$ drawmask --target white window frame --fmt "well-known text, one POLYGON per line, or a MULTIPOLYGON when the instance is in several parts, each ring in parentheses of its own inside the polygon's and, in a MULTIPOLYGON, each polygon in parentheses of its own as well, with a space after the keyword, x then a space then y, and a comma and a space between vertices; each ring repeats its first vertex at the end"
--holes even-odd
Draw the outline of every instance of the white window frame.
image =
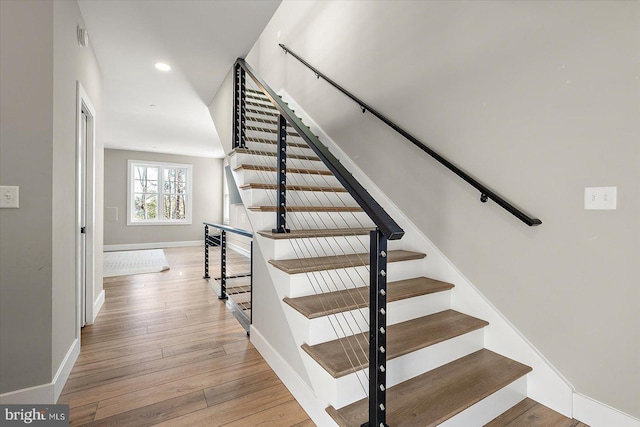
POLYGON ((161 162, 137 160, 129 159, 127 170, 127 225, 188 225, 192 224, 193 165, 189 164, 185 164, 161 162), (157 219, 151 219, 141 220, 133 218, 134 209, 135 183, 134 168, 137 166, 156 167, 159 169, 158 176, 158 206, 157 219), (187 189, 185 209, 186 211, 186 218, 181 220, 171 219, 167 220, 163 218, 163 203, 162 203, 164 192, 164 175, 163 170, 166 168, 171 169, 176 168, 187 169, 187 189))

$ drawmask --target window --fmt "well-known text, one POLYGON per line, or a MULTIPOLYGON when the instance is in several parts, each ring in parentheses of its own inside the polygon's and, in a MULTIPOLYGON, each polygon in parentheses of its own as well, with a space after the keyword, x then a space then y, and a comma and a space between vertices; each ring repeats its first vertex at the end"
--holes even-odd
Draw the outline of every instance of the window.
POLYGON ((177 164, 128 160, 128 225, 191 224, 191 186, 192 166, 185 164, 177 164))

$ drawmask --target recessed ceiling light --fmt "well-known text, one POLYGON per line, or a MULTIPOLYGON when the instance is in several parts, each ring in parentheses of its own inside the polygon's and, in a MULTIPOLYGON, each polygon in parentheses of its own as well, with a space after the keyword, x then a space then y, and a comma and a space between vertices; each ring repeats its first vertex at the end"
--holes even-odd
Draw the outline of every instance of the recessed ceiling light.
POLYGON ((171 66, 165 63, 159 62, 155 64, 155 66, 158 70, 165 71, 169 71, 171 70, 171 66))

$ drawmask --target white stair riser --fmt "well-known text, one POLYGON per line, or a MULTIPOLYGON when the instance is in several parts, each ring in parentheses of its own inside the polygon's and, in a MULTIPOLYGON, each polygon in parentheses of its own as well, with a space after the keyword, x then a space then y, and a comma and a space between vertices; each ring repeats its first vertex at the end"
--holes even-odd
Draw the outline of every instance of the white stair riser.
MULTIPOLYGON (((355 200, 347 193, 322 192, 310 191, 288 190, 286 193, 287 204, 293 206, 334 206, 341 207, 345 206, 354 207, 358 206, 355 200)), ((274 189, 243 189, 244 195, 250 206, 265 206, 277 204, 277 191, 274 189)))
POLYGON ((501 389, 441 424, 440 427, 458 427, 481 426, 489 422, 509 409, 527 397, 527 376, 524 376, 501 389))
MULTIPOLYGON (((300 329, 304 335, 303 342, 309 345, 313 345, 369 330, 369 308, 362 308, 332 315, 309 319, 300 314, 300 329)), ((388 326, 446 310, 450 307, 451 297, 450 291, 446 291, 390 302, 387 307, 387 318, 388 326)))
MULTIPOLYGON (((370 238, 368 234, 366 235, 357 235, 314 238, 284 239, 273 240, 274 244, 274 259, 287 259, 307 257, 313 257, 361 253, 367 253, 370 249, 370 238)), ((388 241, 388 250, 402 249, 404 243, 400 240, 388 241)))
MULTIPOLYGON (((252 138, 262 138, 266 139, 277 140, 278 134, 274 125, 263 123, 254 123, 252 124, 247 124, 245 135, 247 139, 246 142, 246 147, 252 149, 254 148, 252 138)), ((287 130, 287 142, 304 143, 304 140, 298 135, 293 133, 296 131, 290 127, 287 130)), ((273 144, 269 151, 273 151, 273 144)))
MULTIPOLYGON (((283 272, 283 285, 288 283, 289 289, 287 297, 297 297, 363 286, 368 286, 369 282, 369 272, 367 267, 362 266, 333 270, 327 270, 318 272, 304 273, 289 275, 283 272)), ((395 262, 388 265, 387 278, 388 282, 396 281, 423 276, 422 270, 423 260, 413 260, 409 261, 395 262)))
MULTIPOLYGON (((363 227, 373 227, 372 221, 368 217, 366 213, 362 212, 289 212, 287 215, 287 227, 294 230, 309 229, 363 227)), ((266 212, 252 211, 251 223, 255 230, 272 230, 275 226, 276 216, 276 212, 266 212)))
POLYGON ((267 111, 278 114, 278 110, 276 110, 272 102, 267 98, 261 98, 263 97, 257 98, 252 96, 246 98, 246 109, 262 110, 267 111))
MULTIPOLYGON (((304 185, 325 186, 329 186, 333 187, 341 185, 335 177, 327 175, 304 174, 287 172, 287 183, 290 184, 304 185)), ((240 170, 234 172, 234 177, 238 185, 248 184, 249 183, 266 183, 273 184, 277 183, 277 172, 260 170, 257 171, 240 169, 240 170)))
MULTIPOLYGON (((387 362, 387 388, 395 385, 448 363, 454 360, 482 349, 484 341, 484 334, 482 330, 477 330, 396 358, 387 362)), ((301 350, 310 379, 319 398, 338 409, 366 397, 368 390, 368 381, 365 375, 365 369, 336 379, 332 377, 303 350, 301 350)), ((466 426, 483 424, 471 423, 466 426)))
MULTIPOLYGON (((251 164, 266 167, 275 167, 277 163, 277 157, 265 154, 265 155, 241 153, 237 153, 234 157, 238 163, 236 164, 251 164)), ((299 159, 293 158, 287 158, 287 168, 295 168, 317 170, 327 170, 327 169, 323 162, 318 160, 299 159)), ((235 165, 231 166, 235 168, 235 165)))
MULTIPOLYGON (((270 152, 277 153, 277 145, 273 143, 268 143, 252 141, 247 141, 247 148, 251 150, 259 151, 264 152, 270 152)), ((315 155, 312 149, 308 147, 304 147, 292 146, 291 145, 287 147, 287 154, 293 154, 309 156, 313 156, 315 155)), ((277 139, 273 136, 263 138, 266 139, 275 141, 277 139)))

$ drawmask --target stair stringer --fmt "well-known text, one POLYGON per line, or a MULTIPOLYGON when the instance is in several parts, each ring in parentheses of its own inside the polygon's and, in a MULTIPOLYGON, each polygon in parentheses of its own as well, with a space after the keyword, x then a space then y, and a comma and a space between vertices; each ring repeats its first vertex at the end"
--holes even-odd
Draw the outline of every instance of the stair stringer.
POLYGON ((452 291, 452 309, 486 320, 490 323, 485 329, 485 347, 493 351, 532 367, 533 371, 527 375, 527 396, 568 417, 573 418, 573 409, 572 405, 574 389, 570 383, 484 295, 455 266, 429 239, 373 182, 353 161, 317 124, 284 89, 277 92, 295 113, 329 149, 373 197, 406 232, 402 240, 404 248, 429 254, 426 260, 426 269, 428 276, 438 280, 452 283, 456 286, 452 291))

